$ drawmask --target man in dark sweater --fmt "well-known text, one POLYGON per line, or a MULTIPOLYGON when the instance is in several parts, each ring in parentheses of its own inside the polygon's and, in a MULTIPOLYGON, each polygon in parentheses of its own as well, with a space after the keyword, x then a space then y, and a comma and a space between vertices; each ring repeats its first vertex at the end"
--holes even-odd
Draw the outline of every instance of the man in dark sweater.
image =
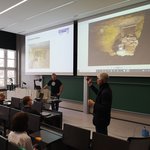
POLYGON ((63 86, 62 82, 58 79, 57 78, 56 74, 54 73, 52 73, 51 78, 51 80, 42 88, 44 89, 50 87, 51 91, 51 95, 52 99, 55 99, 51 101, 52 105, 52 110, 54 110, 58 111, 59 107, 59 102, 60 102, 59 98, 63 90, 63 86))
POLYGON ((98 75, 97 76, 97 83, 99 87, 99 89, 98 89, 93 85, 92 80, 91 78, 87 78, 87 81, 88 85, 96 95, 96 97, 95 101, 91 100, 88 101, 89 106, 93 106, 93 124, 95 125, 96 131, 97 132, 107 135, 108 133, 107 128, 110 123, 111 115, 112 96, 112 92, 107 81, 109 77, 107 73, 102 73, 98 75))

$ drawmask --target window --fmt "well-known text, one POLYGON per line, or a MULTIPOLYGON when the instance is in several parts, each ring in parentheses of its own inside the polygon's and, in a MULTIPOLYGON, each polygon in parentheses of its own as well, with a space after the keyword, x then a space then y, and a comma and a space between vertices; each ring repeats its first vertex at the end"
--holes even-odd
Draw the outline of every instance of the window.
POLYGON ((16 51, 12 50, 0 49, 0 88, 5 88, 7 84, 8 85, 12 83, 15 84, 16 84, 16 51))

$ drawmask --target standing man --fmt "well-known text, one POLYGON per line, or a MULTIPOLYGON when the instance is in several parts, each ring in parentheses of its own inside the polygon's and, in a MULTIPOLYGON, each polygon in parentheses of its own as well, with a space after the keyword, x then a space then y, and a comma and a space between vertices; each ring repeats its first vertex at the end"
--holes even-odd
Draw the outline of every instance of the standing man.
POLYGON ((95 125, 96 131, 97 132, 107 135, 108 133, 108 132, 107 128, 110 123, 111 115, 112 96, 112 92, 107 81, 109 77, 107 73, 102 73, 98 75, 97 76, 97 84, 99 85, 99 89, 98 89, 93 85, 92 80, 91 78, 87 78, 87 83, 88 85, 96 95, 96 99, 95 101, 91 100, 88 101, 89 106, 93 106, 93 124, 95 125))
POLYGON ((52 88, 51 89, 51 95, 52 99, 56 99, 55 98, 58 100, 53 100, 52 103, 52 110, 54 110, 58 111, 59 106, 59 102, 60 102, 59 98, 63 90, 63 85, 61 81, 57 79, 57 77, 55 73, 52 73, 51 78, 51 80, 43 87, 44 89, 48 87, 52 88))

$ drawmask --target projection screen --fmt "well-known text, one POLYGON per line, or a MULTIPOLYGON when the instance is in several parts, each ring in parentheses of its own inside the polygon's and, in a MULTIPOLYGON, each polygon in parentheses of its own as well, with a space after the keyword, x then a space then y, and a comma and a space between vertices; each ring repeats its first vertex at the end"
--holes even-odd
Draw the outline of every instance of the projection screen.
POLYGON ((78 56, 77 75, 94 75, 101 72, 106 72, 113 76, 141 76, 145 77, 150 76, 150 16, 150 4, 142 6, 109 14, 102 16, 86 20, 80 20, 78 23, 78 56))

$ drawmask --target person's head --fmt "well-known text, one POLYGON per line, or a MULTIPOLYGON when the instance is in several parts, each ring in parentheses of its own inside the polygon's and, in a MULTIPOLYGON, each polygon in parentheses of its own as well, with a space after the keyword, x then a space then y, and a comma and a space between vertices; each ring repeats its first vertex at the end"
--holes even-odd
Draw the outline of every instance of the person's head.
POLYGON ((15 114, 12 119, 12 131, 21 132, 27 131, 28 127, 28 114, 24 112, 19 112, 15 114))
POLYGON ((0 92, 0 101, 4 101, 5 99, 5 94, 2 92, 0 92))
POLYGON ((27 105, 31 107, 32 105, 32 100, 30 96, 25 96, 23 99, 23 105, 27 105))
POLYGON ((57 77, 55 73, 52 73, 51 78, 51 79, 55 81, 57 77))
POLYGON ((107 73, 100 73, 102 74, 98 74, 97 77, 97 84, 99 85, 103 85, 101 84, 107 83, 109 77, 107 73))

